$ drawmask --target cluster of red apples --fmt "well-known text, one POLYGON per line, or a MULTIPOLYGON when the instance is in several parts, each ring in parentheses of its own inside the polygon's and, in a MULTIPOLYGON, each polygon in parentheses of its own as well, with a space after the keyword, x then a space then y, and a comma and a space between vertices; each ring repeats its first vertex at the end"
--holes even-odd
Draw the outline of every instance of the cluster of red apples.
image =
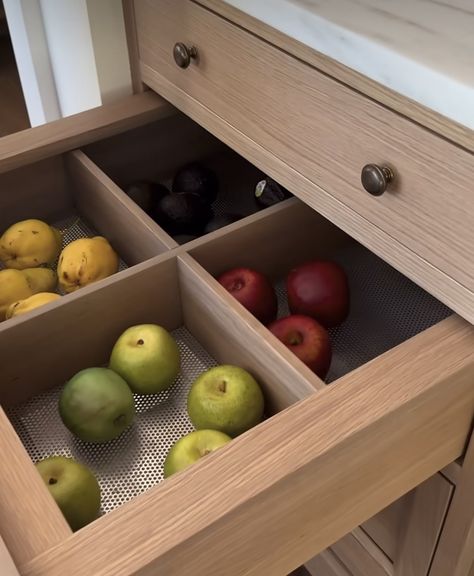
POLYGON ((218 282, 258 319, 303 362, 323 380, 326 376, 331 362, 332 350, 327 328, 335 327, 344 321, 349 311, 349 288, 346 274, 341 266, 334 262, 323 260, 313 260, 293 268, 286 277, 286 291, 290 315, 277 319, 278 304, 275 290, 266 276, 258 271, 245 267, 231 269, 217 277, 218 282))

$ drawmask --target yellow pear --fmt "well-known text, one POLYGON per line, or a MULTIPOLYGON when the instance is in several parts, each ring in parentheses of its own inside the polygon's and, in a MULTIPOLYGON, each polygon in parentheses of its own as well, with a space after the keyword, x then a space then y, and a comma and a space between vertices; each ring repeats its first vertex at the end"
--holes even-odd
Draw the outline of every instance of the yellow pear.
POLYGON ((43 265, 52 265, 55 261, 61 249, 62 241, 62 236, 60 231, 37 219, 29 219, 17 223, 9 227, 0 238, 0 259, 7 268, 22 269, 35 267, 43 265))
POLYGON ((58 299, 62 297, 59 294, 46 292, 41 292, 13 303, 7 308, 5 316, 8 319, 28 312, 36 308, 58 299))
POLYGON ((58 266, 58 274, 59 284, 62 290, 69 293, 89 284, 107 277, 118 271, 119 260, 117 255, 105 237, 98 236, 91 238, 83 238, 72 242, 63 249, 60 255, 58 266))
POLYGON ((25 276, 29 285, 33 293, 44 292, 51 292, 57 287, 57 276, 55 271, 48 268, 28 268, 21 271, 25 276))
POLYGON ((14 302, 20 299, 28 298, 29 296, 33 295, 33 291, 30 286, 25 275, 20 270, 6 269, 0 271, 0 321, 5 319, 5 314, 8 307, 14 302))
POLYGON ((4 319, 7 308, 12 304, 16 302, 27 298, 39 292, 48 292, 52 290, 56 287, 57 281, 56 273, 52 270, 44 268, 34 268, 24 270, 8 269, 0 270, 0 321, 4 319))

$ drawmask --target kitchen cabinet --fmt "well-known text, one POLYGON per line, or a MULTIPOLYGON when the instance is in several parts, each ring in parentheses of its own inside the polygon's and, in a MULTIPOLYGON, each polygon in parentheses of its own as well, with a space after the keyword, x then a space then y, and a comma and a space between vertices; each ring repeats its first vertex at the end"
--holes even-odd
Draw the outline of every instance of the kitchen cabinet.
POLYGON ((356 74, 222 1, 137 0, 124 3, 136 94, 122 101, 0 140, 0 228, 23 218, 38 217, 59 225, 72 236, 100 233, 109 238, 123 261, 119 273, 0 326, 1 376, 0 445, 9 466, 0 480, 0 532, 20 574, 31 576, 118 574, 286 574, 303 563, 313 574, 422 576, 450 569, 459 576, 471 568, 469 537, 455 539, 456 529, 468 534, 472 515, 466 481, 473 474, 469 454, 463 459, 470 434, 474 404, 472 215, 472 179, 474 172, 472 132, 383 89, 379 95, 356 74), (189 429, 183 413, 158 423, 146 417, 166 398, 140 403, 136 432, 114 446, 93 449, 73 443, 58 424, 55 406, 60 385, 82 367, 105 364, 113 341, 129 325, 154 321, 174 332, 183 353, 183 376, 173 393, 182 398, 196 372, 217 363, 234 363, 249 369, 261 383, 266 397, 266 420, 192 468, 163 482, 161 464, 169 442, 189 429), (296 264, 319 257, 337 259, 347 271, 351 288, 351 314, 342 327, 331 332, 335 355, 326 383, 316 376, 217 283, 215 277, 229 267, 245 265, 260 269, 274 281, 285 314, 284 275, 296 264), (180 244, 129 199, 123 190, 135 178, 149 178, 167 182, 180 165, 199 158, 213 166, 224 186, 218 210, 240 210, 243 217, 227 227, 180 244), (100 472, 104 515, 73 535, 34 469, 33 462, 53 451, 81 456, 100 472), (261 211, 245 193, 266 173, 290 190, 295 197, 261 211))

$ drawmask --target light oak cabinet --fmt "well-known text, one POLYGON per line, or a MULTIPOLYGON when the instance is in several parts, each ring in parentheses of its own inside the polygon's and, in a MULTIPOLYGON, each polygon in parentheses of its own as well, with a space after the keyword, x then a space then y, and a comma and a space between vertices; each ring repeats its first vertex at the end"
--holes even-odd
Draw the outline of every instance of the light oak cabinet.
POLYGON ((0 450, 7 466, 0 477, 0 533, 19 573, 25 576, 166 574, 283 576, 302 563, 316 576, 442 576, 449 568, 454 576, 466 576, 472 562, 469 533, 472 511, 466 488, 473 472, 470 453, 461 461, 470 434, 474 405, 474 365, 472 227, 473 152, 411 120, 408 103, 405 117, 350 88, 346 78, 321 72, 266 29, 219 2, 137 0, 124 3, 137 94, 125 101, 0 140, 0 229, 21 218, 40 217, 64 227, 71 238, 98 232, 108 237, 121 257, 121 270, 115 275, 0 326, 0 450), (174 332, 183 352, 183 375, 170 395, 139 404, 138 425, 117 444, 95 449, 72 442, 59 424, 55 408, 59 386, 79 368, 106 363, 112 343, 125 327, 141 322, 158 322, 174 332), (216 282, 216 274, 239 264, 259 268, 275 282, 280 298, 280 314, 286 313, 282 279, 292 266, 311 257, 333 257, 345 265, 351 284, 352 312, 344 326, 332 332, 334 358, 326 385, 301 363, 216 282), (221 362, 238 364, 252 371, 264 387, 266 421, 185 472, 162 482, 162 461, 171 442, 190 428, 182 406, 188 385, 201 369, 221 362), (180 245, 129 199, 122 189, 135 178, 168 179, 179 164, 205 158, 224 183, 219 209, 238 209, 246 217, 222 229, 180 245), (33 461, 52 451, 80 456, 98 471, 104 493, 102 517, 77 533, 71 531, 34 470, 33 461), (260 212, 246 193, 265 172, 294 192, 295 197, 260 212), (396 177, 381 197, 372 197, 361 187, 360 172, 367 163, 391 166, 396 177), (178 67, 172 55, 176 42, 198 49, 187 68, 178 67))

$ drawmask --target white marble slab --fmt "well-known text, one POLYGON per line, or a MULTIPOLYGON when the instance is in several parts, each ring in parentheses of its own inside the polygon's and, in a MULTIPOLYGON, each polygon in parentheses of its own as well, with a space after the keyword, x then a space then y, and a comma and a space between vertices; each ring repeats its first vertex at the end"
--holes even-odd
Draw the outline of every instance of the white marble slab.
POLYGON ((380 83, 474 130, 474 0, 225 0, 232 5, 311 47, 380 83))

